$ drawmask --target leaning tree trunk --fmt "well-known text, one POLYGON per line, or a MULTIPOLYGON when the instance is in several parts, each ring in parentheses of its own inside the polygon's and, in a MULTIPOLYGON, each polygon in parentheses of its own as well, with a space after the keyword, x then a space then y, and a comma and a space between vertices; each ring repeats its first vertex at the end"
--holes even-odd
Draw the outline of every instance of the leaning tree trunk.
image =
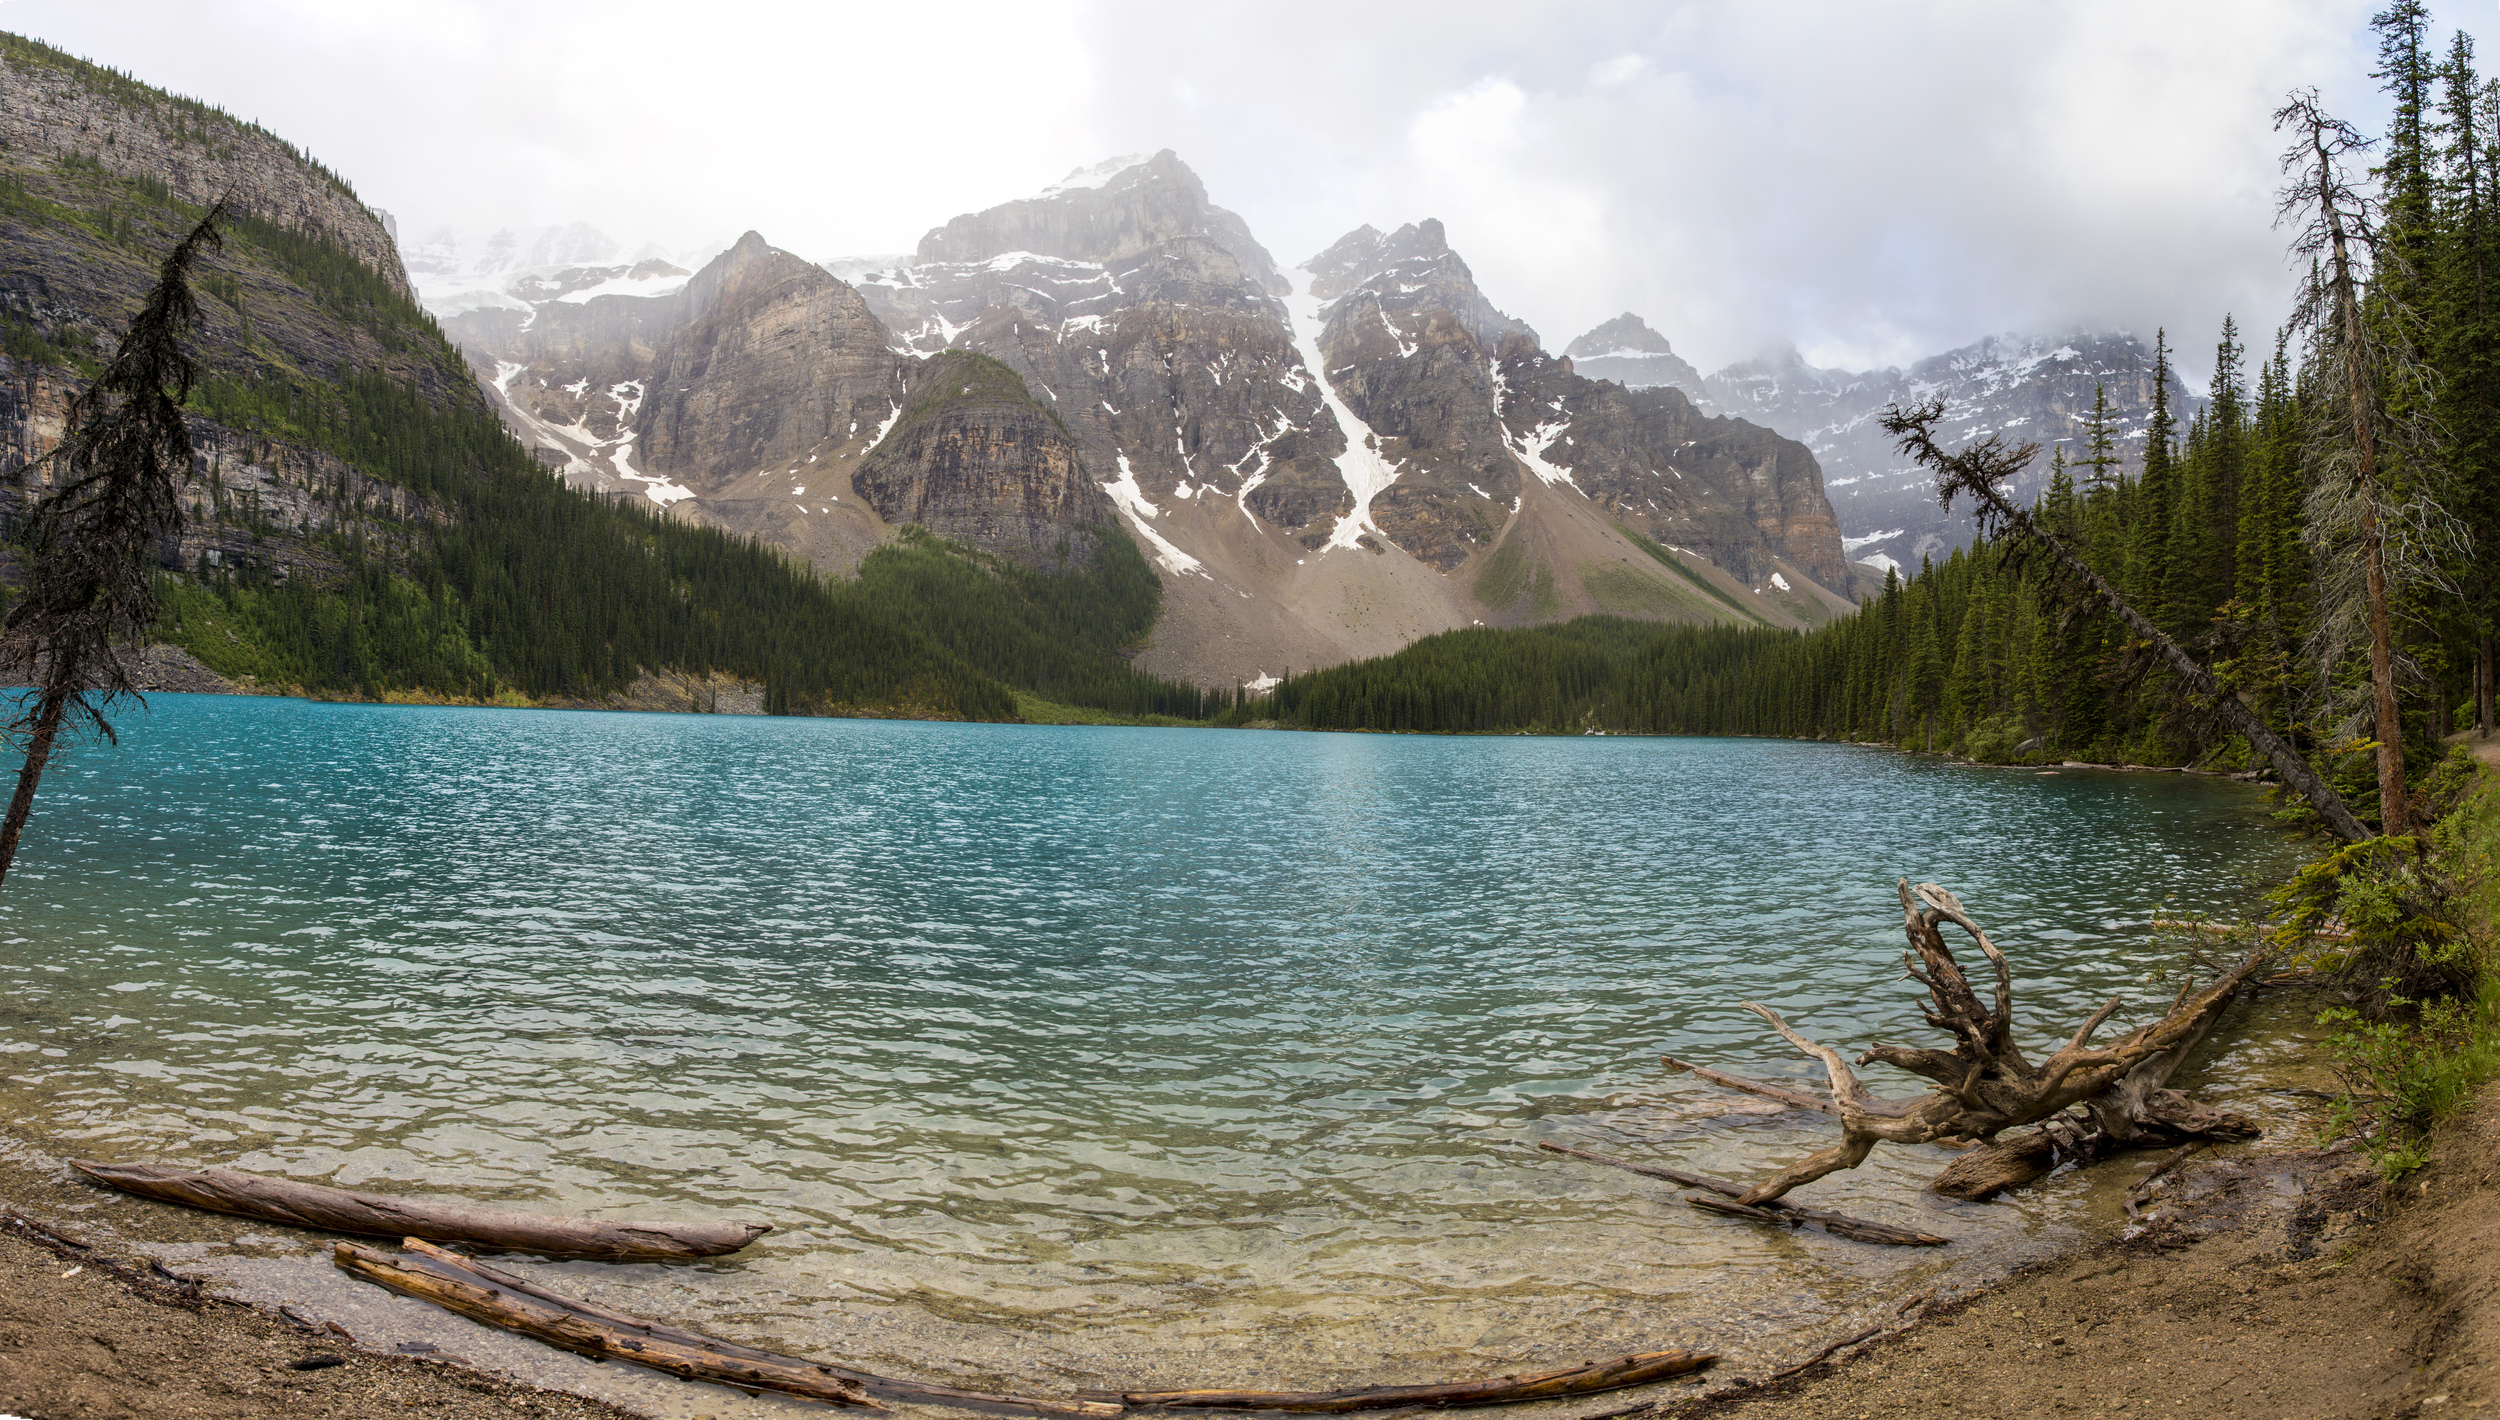
POLYGON ((25 748, 24 757, 14 794, 0 825, 0 881, 11 867, 41 779, 57 740, 70 698, 77 693, 73 686, 58 683, 45 686, 25 748))
MULTIPOLYGON (((2183 992, 2168 1014, 2104 1047, 2090 1045, 2091 1037, 2121 1005, 2115 997, 2077 1027, 2065 1044, 2039 1065, 2032 1064, 2012 1038, 2013 986, 2010 962, 1951 893, 1930 882, 1913 887, 1904 879, 1899 886, 1911 953, 1904 953, 1908 976, 1926 986, 1925 1016, 1957 1039, 1953 1050, 1876 1045, 1856 1063, 1885 1062, 1937 1083, 1923 1096, 1879 1098, 1861 1084, 1839 1052, 1806 1039, 1767 1006, 1743 1003, 1793 1045, 1824 1063, 1843 1136, 1838 1143, 1800 1160, 1742 1194, 1738 1203, 1760 1206, 1818 1178, 1862 1163, 1878 1143, 1992 1142, 2004 1130, 2047 1122, 2047 1128, 2014 1144, 1965 1157, 1937 1181, 1941 1190, 1983 1198, 2009 1182, 1980 1187, 1990 1177, 2026 1182, 2064 1158, 2125 1146, 2257 1132, 2244 1118, 2203 1108, 2165 1086, 2170 1076, 2270 953, 2263 945, 2198 993, 2183 992), (1993 967, 1992 1000, 1983 1003, 1938 929, 1948 921, 1969 935, 1993 967), (2014 1175, 2042 1157, 2048 1161, 2029 1173, 2014 1175)), ((1738 1077, 1711 1072, 1714 1081, 1753 1093, 1774 1093, 1738 1077)))

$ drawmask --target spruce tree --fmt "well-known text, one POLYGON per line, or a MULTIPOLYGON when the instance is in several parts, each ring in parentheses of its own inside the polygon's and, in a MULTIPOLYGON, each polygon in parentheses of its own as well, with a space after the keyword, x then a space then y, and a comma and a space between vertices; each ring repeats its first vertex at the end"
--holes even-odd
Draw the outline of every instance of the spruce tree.
POLYGON ((62 733, 87 729, 110 741, 116 734, 104 712, 118 698, 137 694, 119 650, 133 647, 158 618, 157 565, 168 546, 177 550, 183 515, 177 488, 197 463, 181 408, 197 377, 197 366, 181 345, 200 319, 189 279, 201 251, 221 245, 222 203, 200 220, 160 265, 158 277, 107 367, 67 408, 62 441, 49 456, 51 490, 35 503, 19 536, 24 588, 0 629, 0 669, 31 678, 37 690, 7 727, 7 736, 24 754, 17 786, 0 828, 0 880, 12 864, 43 773, 62 733))

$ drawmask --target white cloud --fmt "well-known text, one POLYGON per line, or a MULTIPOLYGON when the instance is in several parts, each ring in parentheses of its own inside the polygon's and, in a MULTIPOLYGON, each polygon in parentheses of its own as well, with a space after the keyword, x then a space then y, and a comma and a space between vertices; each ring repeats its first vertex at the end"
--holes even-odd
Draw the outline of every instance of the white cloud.
MULTIPOLYGON (((1823 364, 1901 361, 1999 329, 2076 322, 2169 328, 2191 352, 2209 344, 2226 308, 2261 333, 2280 313, 2287 276, 2270 209, 2275 145, 2266 117, 2286 89, 2311 83, 2367 127, 2380 114, 2367 21, 2378 0, 2124 0, 2017 6, 1971 0, 1708 3, 1448 1, 1430 8, 1307 1, 1177 7, 1137 0, 957 4, 941 12, 873 5, 443 0, 423 7, 313 0, 13 0, 10 26, 266 123, 342 171, 404 226, 590 221, 626 242, 682 246, 748 227, 809 255, 902 250, 947 216, 1032 191, 1109 153, 1174 147, 1286 262, 1356 227, 1439 217, 1493 299, 1559 344, 1625 307, 1641 311, 1705 369, 1786 337, 1823 364)), ((2434 4, 2441 25, 2496 28, 2489 5, 2434 4)))

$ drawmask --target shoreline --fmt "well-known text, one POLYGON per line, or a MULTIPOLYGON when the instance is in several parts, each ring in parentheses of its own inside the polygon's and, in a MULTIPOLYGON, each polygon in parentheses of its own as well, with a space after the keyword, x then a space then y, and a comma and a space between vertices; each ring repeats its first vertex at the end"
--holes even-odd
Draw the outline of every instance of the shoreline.
POLYGON ((1857 1344, 1761 1382, 1642 1412, 1666 1420, 1786 1420, 1946 1414, 2179 1414, 2345 1420, 2500 1414, 2500 1260, 2500 1191, 2489 1161, 2500 1145, 2500 1084, 2485 1088, 2474 1108, 2435 1130, 2429 1167, 2390 1186, 2352 1149, 2283 1150, 2181 1168, 2147 1226, 2026 1268, 1966 1298, 1930 1306, 1857 1344))
MULTIPOLYGON (((21 1133, 0 1139, 0 1207, 123 1256, 144 1279, 158 1266, 208 1281, 205 1302, 155 1294, 142 1281, 129 1305, 169 1304, 207 1319, 159 1317, 160 1329, 251 1339, 199 1384, 240 1385, 237 1395, 267 1393, 270 1407, 189 1411, 171 1403, 137 1414, 229 1414, 243 1419, 329 1412, 302 1407, 325 1395, 399 1395, 414 1363, 466 1396, 460 1415, 644 1416, 657 1420, 824 1412, 789 1399, 756 1399, 626 1366, 605 1366, 479 1326, 333 1273, 325 1256, 331 1236, 149 1202, 87 1184, 21 1133), (323 1369, 317 1384, 278 1370, 307 1345, 372 1358, 385 1366, 323 1369), (580 1399, 587 1409, 546 1409, 550 1393, 580 1399), (332 1322, 353 1334, 356 1346, 318 1331, 332 1322), (276 1312, 284 1304, 313 1329, 276 1312)), ((1678 1381, 1531 1406, 1535 1420, 1580 1420, 1632 1411, 1665 1415, 1718 1413, 1689 1406, 1747 1402, 1773 1393, 1758 1383, 1869 1326, 1900 1323, 1904 1292, 1920 1318, 1968 1309, 2025 1277, 2114 1246, 2118 1196, 2154 1155, 2137 1154, 2041 1184, 2054 1214, 2024 1248, 1970 1261, 1976 1275, 1906 1277, 1874 1286, 1818 1321, 1729 1346, 1718 1367, 1678 1381)), ((2311 1010, 2306 1000, 2266 991, 2263 1008, 2236 1007, 2228 1046, 2190 1066, 2202 1090, 2283 1101, 2300 1057, 2284 1049, 2284 1023, 2311 1010)), ((83 1304, 49 1279, 13 1244, 0 1248, 0 1312, 19 1333, 77 1328, 96 1315, 93 1295, 83 1304)), ((2279 1103, 2269 1110, 2269 1139, 2227 1149, 2231 1167, 2257 1169, 2314 1124, 2315 1103, 2279 1103)), ((13 1359, 27 1353, 0 1347, 0 1409, 37 1420, 102 1411, 46 1410, 13 1359)), ((644 1279, 598 1295, 607 1304, 637 1311, 630 1293, 654 1283, 644 1279)), ((1847 1248, 1865 1246, 1807 1234, 1801 1246, 1847 1248)), ((1569 1338, 1544 1338, 1553 1356, 1578 1355, 1569 1338)), ((1065 1388, 1037 1379, 1032 1388, 1051 1395, 1065 1388)), ((930 1417, 967 1413, 909 1407, 930 1417)), ((1846 1350, 1872 1351, 1883 1337, 1846 1350)))

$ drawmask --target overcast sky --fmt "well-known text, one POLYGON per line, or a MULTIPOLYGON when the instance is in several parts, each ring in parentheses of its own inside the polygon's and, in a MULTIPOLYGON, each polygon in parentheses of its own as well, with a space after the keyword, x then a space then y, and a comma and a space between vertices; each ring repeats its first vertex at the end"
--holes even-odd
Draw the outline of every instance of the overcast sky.
MULTIPOLYGON (((1787 339, 1821 365, 1899 363, 2000 330, 2167 325, 2200 379, 2223 312, 2268 331, 2286 304, 2283 236, 2270 227, 2275 105, 2302 84, 2374 133, 2383 116, 2367 22, 2375 0, 1864 0, 1538 4, 1517 0, 878 4, 517 0, 0 0, 0 24, 261 122, 341 171, 409 234, 435 226, 590 222, 629 244, 693 245, 750 229, 810 258, 907 250, 938 221, 1029 192, 1110 154, 1173 147, 1288 266, 1353 228, 1439 216, 1492 300, 1538 327, 1552 348, 1625 308, 1643 314, 1705 371, 1787 339)), ((2500 4, 2432 3, 2441 45, 2456 27, 2500 41, 2500 4)))

